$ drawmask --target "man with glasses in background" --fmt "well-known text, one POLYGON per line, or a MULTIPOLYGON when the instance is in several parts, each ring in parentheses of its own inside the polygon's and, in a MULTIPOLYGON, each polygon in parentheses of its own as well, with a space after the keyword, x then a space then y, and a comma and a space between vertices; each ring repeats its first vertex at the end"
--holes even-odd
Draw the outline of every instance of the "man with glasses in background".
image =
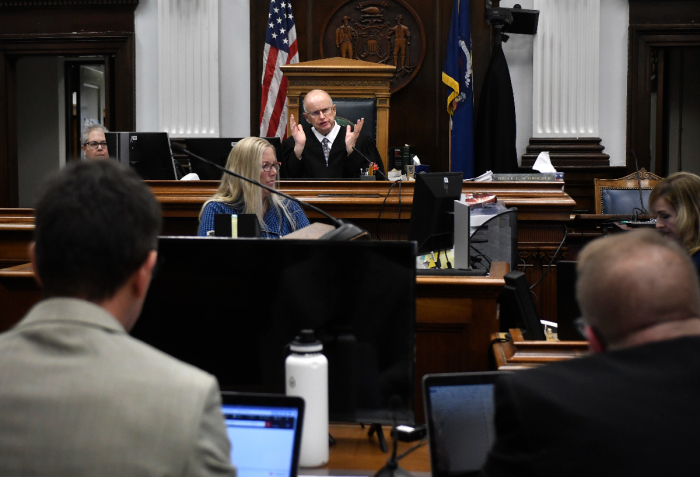
POLYGON ((109 155, 105 133, 108 130, 103 126, 99 124, 91 124, 83 128, 81 135, 81 140, 82 150, 86 159, 90 160, 95 159, 100 159, 109 157, 109 155))
POLYGON ((336 121, 336 107, 328 93, 322 90, 311 90, 304 98, 304 116, 310 126, 303 126, 297 123, 293 115, 289 118, 292 134, 283 144, 284 171, 288 177, 301 178, 358 178, 362 170, 369 169, 369 164, 363 155, 370 161, 378 165, 379 170, 383 170, 382 161, 373 139, 361 134, 364 118, 360 119, 354 126, 341 127, 336 121))

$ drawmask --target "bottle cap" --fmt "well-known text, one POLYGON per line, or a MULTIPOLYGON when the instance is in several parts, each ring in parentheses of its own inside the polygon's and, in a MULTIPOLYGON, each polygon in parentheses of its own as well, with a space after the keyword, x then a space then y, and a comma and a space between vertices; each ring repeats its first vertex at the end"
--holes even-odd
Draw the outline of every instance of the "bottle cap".
POLYGON ((303 353, 313 353, 320 352, 324 349, 322 343, 316 339, 315 334, 313 330, 305 329, 307 330, 302 330, 300 335, 295 337, 295 340, 290 343, 290 349, 292 352, 303 353))

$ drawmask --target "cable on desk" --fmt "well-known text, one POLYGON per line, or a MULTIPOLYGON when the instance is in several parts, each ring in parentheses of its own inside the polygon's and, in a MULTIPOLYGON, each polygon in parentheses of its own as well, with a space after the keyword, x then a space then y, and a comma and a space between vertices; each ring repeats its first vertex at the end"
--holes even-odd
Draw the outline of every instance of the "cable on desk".
POLYGON ((397 456, 396 461, 400 460, 409 454, 426 444, 428 440, 428 436, 426 435, 416 444, 412 447, 407 450, 403 453, 397 456))
MULTIPOLYGON (((378 240, 381 241, 381 238, 379 232, 379 223, 381 215, 385 206, 385 204, 392 190, 396 185, 396 184, 401 182, 398 180, 393 183, 388 190, 380 208, 376 223, 375 232, 378 240)), ((399 199, 400 201, 400 196, 399 199)))
POLYGON ((531 286, 530 289, 531 290, 539 284, 544 278, 549 270, 562 247, 567 237, 567 228, 564 224, 564 236, 559 246, 552 257, 547 267, 541 276, 536 283, 531 286))

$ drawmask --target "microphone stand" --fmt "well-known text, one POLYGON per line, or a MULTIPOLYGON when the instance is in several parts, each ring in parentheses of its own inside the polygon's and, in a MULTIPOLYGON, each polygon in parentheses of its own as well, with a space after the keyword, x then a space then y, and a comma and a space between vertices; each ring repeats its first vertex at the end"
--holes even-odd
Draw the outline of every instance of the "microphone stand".
MULTIPOLYGON (((353 145, 353 150, 358 153, 361 157, 365 159, 370 166, 373 164, 365 155, 356 148, 353 145)), ((382 176, 384 180, 388 180, 386 176, 381 170, 377 169, 377 173, 378 171, 382 176)))
POLYGON ((319 208, 280 191, 276 189, 265 185, 229 170, 211 161, 192 153, 179 143, 171 142, 171 149, 187 155, 200 161, 215 167, 225 173, 255 185, 285 198, 317 212, 330 220, 333 224, 335 229, 318 238, 321 240, 326 240, 343 241, 357 239, 369 239, 368 232, 353 224, 336 218, 319 208))
POLYGON ((400 398, 394 394, 391 399, 393 414, 393 424, 391 432, 393 447, 392 454, 385 466, 378 471, 373 477, 413 477, 412 474, 399 466, 397 457, 398 435, 396 414, 398 409, 400 406, 400 398))
POLYGON ((649 215, 649 213, 646 209, 644 205, 641 187, 641 181, 637 158, 634 150, 633 149, 630 151, 633 156, 635 160, 635 167, 637 172, 637 176, 638 188, 642 214, 647 215, 649 215))

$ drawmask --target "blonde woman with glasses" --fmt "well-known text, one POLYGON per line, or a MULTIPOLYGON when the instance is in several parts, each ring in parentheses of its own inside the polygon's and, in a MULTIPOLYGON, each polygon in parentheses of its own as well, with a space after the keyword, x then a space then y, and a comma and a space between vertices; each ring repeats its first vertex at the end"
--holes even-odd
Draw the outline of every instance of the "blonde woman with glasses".
MULTIPOLYGON (((217 193, 204 204, 200 216, 199 236, 207 236, 214 228, 214 218, 216 213, 237 214, 256 214, 260 223, 263 238, 278 238, 309 225, 309 221, 300 206, 296 203, 255 185, 224 173, 217 193)), ((226 168, 245 177, 258 181, 264 185, 276 189, 278 172, 281 164, 276 161, 275 151, 271 144, 262 138, 248 137, 238 142, 233 148, 227 160, 226 168)))

